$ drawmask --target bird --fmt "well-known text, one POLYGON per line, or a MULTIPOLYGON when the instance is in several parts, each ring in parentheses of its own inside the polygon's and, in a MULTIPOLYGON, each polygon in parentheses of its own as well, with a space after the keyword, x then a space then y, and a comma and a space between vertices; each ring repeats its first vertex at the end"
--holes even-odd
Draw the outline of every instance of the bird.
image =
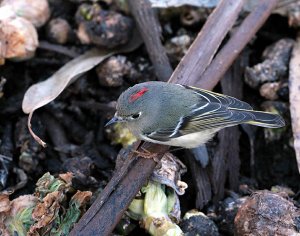
POLYGON ((204 144, 210 140, 219 131, 224 128, 240 124, 247 124, 269 128, 279 128, 285 126, 283 118, 278 114, 260 111, 256 111, 247 103, 239 100, 233 97, 194 87, 178 84, 156 81, 150 81, 137 84, 129 88, 122 93, 117 100, 116 111, 115 116, 105 125, 107 126, 117 122, 124 122, 131 132, 139 139, 154 143, 191 149, 204 144))

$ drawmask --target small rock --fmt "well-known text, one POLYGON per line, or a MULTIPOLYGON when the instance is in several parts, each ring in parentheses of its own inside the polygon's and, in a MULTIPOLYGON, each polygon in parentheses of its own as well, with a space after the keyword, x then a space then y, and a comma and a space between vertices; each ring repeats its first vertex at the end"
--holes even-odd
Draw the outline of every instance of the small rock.
POLYGON ((46 31, 49 41, 60 44, 65 44, 68 40, 70 36, 71 32, 71 28, 69 24, 65 19, 59 18, 55 18, 50 21, 47 26, 46 31))
POLYGON ((264 61, 258 64, 251 68, 247 67, 245 71, 245 81, 249 86, 253 88, 257 88, 261 84, 268 82, 272 82, 277 81, 283 77, 287 75, 288 68, 288 64, 293 46, 295 42, 291 39, 285 38, 287 39, 282 39, 265 49, 263 55, 264 61))
POLYGON ((260 95, 265 98, 269 100, 274 100, 278 99, 277 91, 278 91, 280 87, 280 83, 278 82, 270 82, 263 84, 260 88, 260 95))
POLYGON ((92 176, 92 173, 95 168, 95 165, 91 158, 90 158, 86 156, 84 157, 78 157, 70 158, 65 161, 62 166, 63 171, 66 172, 71 172, 73 173, 73 177, 72 184, 78 188, 81 188, 89 186, 96 186, 98 183, 96 179, 92 176))
POLYGON ((81 42, 87 44, 93 44, 104 47, 109 48, 113 48, 122 45, 126 44, 129 40, 133 29, 133 23, 132 19, 119 13, 112 11, 108 11, 104 10, 97 4, 89 5, 91 4, 82 4, 78 9, 76 15, 76 19, 78 24, 78 28, 77 35, 81 42))
POLYGON ((219 236, 218 228, 217 227, 214 222, 205 215, 203 213, 193 210, 186 213, 183 220, 180 224, 180 226, 185 236, 203 235, 210 236, 219 236))
POLYGON ((107 87, 118 87, 122 85, 123 83, 123 77, 129 74, 131 66, 127 61, 125 56, 114 56, 110 58, 105 62, 97 67, 96 68, 96 72, 98 76, 100 85, 107 87))
POLYGON ((280 235, 284 236, 299 235, 299 231, 296 226, 297 220, 299 216, 299 209, 296 208, 292 202, 277 194, 267 191, 260 191, 252 195, 240 208, 235 218, 235 235, 280 235))

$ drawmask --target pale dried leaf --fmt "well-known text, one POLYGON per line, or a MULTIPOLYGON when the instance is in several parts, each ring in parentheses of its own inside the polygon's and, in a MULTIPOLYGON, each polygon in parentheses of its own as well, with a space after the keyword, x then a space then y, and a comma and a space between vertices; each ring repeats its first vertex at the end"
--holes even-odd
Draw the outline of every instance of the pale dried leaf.
POLYGON ((166 153, 163 157, 161 161, 161 165, 157 166, 152 174, 151 179, 155 181, 168 186, 174 189, 178 195, 182 195, 185 193, 185 189, 188 187, 186 183, 182 181, 181 180, 181 175, 186 172, 186 167, 177 157, 170 153, 166 153))
POLYGON ((88 51, 82 55, 72 60, 62 67, 56 73, 46 80, 33 85, 27 90, 24 96, 22 106, 24 113, 28 114, 54 100, 66 87, 77 79, 81 75, 87 71, 91 69, 105 59, 113 54, 113 52, 102 51, 98 49, 93 49, 88 51))
POLYGON ((108 50, 104 49, 93 49, 88 51, 82 55, 72 60, 65 65, 61 68, 53 75, 46 80, 33 85, 27 90, 24 96, 22 104, 22 108, 25 114, 29 114, 28 121, 28 127, 30 132, 36 141, 45 147, 46 144, 39 137, 35 135, 31 128, 31 124, 30 124, 33 112, 37 109, 47 104, 55 99, 66 87, 72 83, 79 77, 86 72, 94 67, 107 58, 114 54, 119 53, 129 52, 137 48, 141 43, 140 37, 135 31, 132 39, 129 43, 121 47, 122 48, 108 50))

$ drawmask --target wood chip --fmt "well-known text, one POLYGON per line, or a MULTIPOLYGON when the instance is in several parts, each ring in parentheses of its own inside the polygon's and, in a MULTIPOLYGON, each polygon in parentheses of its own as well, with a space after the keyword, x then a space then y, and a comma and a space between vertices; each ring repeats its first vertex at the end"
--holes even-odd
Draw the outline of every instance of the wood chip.
POLYGON ((292 126, 294 141, 294 147, 296 154, 298 169, 300 173, 300 108, 300 54, 300 37, 298 37, 297 42, 296 42, 292 52, 289 69, 290 69, 289 76, 289 89, 290 93, 289 95, 290 103, 290 107, 292 126))

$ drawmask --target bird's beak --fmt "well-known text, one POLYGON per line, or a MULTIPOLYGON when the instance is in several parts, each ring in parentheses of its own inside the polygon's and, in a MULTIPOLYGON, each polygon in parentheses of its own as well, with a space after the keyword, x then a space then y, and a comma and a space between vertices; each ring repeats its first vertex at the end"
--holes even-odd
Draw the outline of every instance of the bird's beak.
POLYGON ((106 127, 117 122, 121 122, 124 120, 122 118, 115 116, 111 119, 111 120, 106 123, 104 127, 106 127))

